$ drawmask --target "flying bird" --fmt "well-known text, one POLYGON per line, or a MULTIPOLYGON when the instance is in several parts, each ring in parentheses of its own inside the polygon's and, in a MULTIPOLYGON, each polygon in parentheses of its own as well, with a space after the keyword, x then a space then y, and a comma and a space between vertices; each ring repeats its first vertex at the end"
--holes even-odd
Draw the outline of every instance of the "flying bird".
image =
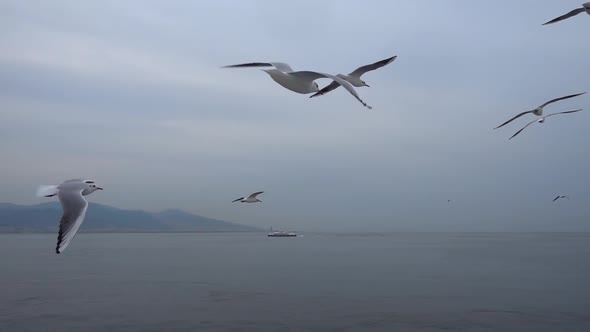
POLYGON ((544 107, 548 106, 548 105, 553 103, 559 101, 575 97, 585 94, 587 92, 582 92, 584 93, 579 93, 565 96, 553 99, 543 104, 532 110, 520 113, 514 117, 493 129, 497 129, 500 128, 518 118, 529 113, 533 113, 534 115, 541 116, 543 113, 544 107))
POLYGON ((585 2, 587 3, 582 4, 582 7, 577 8, 563 15, 553 19, 543 24, 544 25, 546 25, 558 22, 569 18, 579 14, 585 12, 590 15, 590 2, 585 2))
POLYGON ((555 113, 550 114, 543 117, 537 120, 532 121, 530 122, 513 135, 509 138, 509 140, 513 138, 523 131, 526 128, 530 125, 536 122, 540 123, 544 123, 546 118, 547 118, 551 116, 562 114, 566 114, 578 112, 582 110, 583 109, 576 109, 578 110, 567 111, 555 113))
POLYGON ((237 68, 260 67, 274 67, 271 69, 261 69, 265 72, 277 83, 287 89, 302 94, 307 94, 321 91, 320 90, 315 80, 322 78, 327 78, 332 80, 343 86, 345 88, 362 104, 369 109, 373 108, 370 106, 361 99, 352 85, 343 79, 334 75, 311 71, 293 71, 291 67, 286 63, 274 62, 262 63, 264 62, 256 62, 254 63, 249 63, 225 66, 221 68, 237 68))
MULTIPOLYGON (((359 67, 347 75, 343 74, 339 74, 335 76, 342 78, 353 85, 353 86, 358 87, 369 86, 366 82, 361 79, 361 76, 367 72, 372 71, 387 65, 395 60, 398 56, 395 56, 367 65, 359 67)), ((334 81, 310 97, 311 98, 323 95, 338 88, 340 85, 338 82, 334 81)))
POLYGON ((262 202, 261 200, 257 199, 257 196, 260 194, 264 193, 264 191, 261 191, 253 193, 246 198, 242 197, 239 198, 232 201, 232 203, 234 202, 251 203, 262 202))
POLYGON ((556 197, 551 201, 554 202, 560 199, 567 198, 569 201, 569 197, 568 196, 560 195, 556 197))
POLYGON ((83 221, 88 207, 88 203, 83 196, 88 195, 98 190, 103 190, 103 188, 96 186, 95 182, 91 180, 75 179, 65 181, 59 185, 50 185, 40 186, 37 191, 37 197, 52 197, 57 195, 61 204, 63 212, 60 222, 56 248, 56 253, 60 254, 66 249, 75 236, 83 221))

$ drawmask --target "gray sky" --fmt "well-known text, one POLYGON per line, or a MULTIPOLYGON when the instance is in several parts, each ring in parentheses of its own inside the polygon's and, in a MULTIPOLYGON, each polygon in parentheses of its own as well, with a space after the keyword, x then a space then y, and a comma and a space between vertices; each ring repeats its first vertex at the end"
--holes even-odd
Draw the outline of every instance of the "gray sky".
POLYGON ((491 129, 508 118, 555 97, 589 90, 590 46, 583 38, 590 22, 586 14, 543 28, 541 24, 580 5, 581 1, 507 1, 497 5, 484 1, 246 1, 13 1, 0 0, 0 201, 31 205, 45 200, 34 197, 35 187, 77 177, 93 178, 107 190, 88 197, 91 201, 126 208, 151 210, 178 208, 206 216, 259 226, 305 230, 379 231, 410 230, 590 230, 589 147, 590 95, 551 105, 546 112, 585 108, 585 112, 550 119, 543 125, 534 125, 510 142, 506 139, 532 119, 530 115, 499 130, 491 129), (219 66, 252 61, 283 61, 297 69, 339 73, 398 54, 396 62, 363 77, 371 87, 356 90, 375 109, 367 111, 342 88, 314 100, 282 88, 258 69, 222 70, 219 66), (262 204, 231 204, 231 199, 263 189, 262 204), (573 198, 553 205, 551 199, 560 193, 573 198))

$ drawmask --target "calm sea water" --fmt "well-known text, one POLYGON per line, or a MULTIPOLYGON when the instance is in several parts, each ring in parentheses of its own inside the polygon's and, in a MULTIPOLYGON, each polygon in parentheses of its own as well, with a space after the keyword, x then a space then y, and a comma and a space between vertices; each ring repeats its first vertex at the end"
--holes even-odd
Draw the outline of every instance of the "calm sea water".
POLYGON ((400 233, 383 235, 357 234, 309 234, 296 238, 268 238, 263 234, 79 234, 64 255, 54 255, 55 235, 0 235, 0 331, 379 331, 590 331, 590 234, 428 234, 400 233))

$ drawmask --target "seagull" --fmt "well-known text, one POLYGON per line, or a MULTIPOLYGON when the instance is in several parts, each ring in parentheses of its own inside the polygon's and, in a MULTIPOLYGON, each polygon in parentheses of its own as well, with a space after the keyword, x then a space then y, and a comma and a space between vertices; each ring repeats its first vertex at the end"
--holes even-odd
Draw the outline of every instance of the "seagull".
MULTIPOLYGON (((347 75, 341 74, 335 75, 345 80, 354 86, 357 87, 369 86, 365 81, 361 80, 361 76, 367 72, 375 70, 384 66, 394 61, 398 56, 394 56, 368 65, 359 67, 352 72, 347 75)), ((338 82, 334 81, 310 97, 311 98, 323 95, 338 88, 340 85, 338 82)))
POLYGON ((246 198, 242 197, 239 198, 232 201, 232 203, 235 202, 250 203, 263 202, 260 200, 258 200, 256 196, 260 194, 264 193, 264 191, 261 191, 253 193, 246 198))
POLYGON ((590 2, 585 2, 587 3, 582 4, 582 7, 577 8, 563 15, 549 21, 542 25, 546 25, 558 22, 569 18, 579 14, 585 12, 590 15, 590 2))
POLYGON ((569 197, 567 196, 561 195, 559 195, 553 199, 552 202, 554 202, 560 199, 567 198, 569 201, 569 197))
POLYGON ((56 249, 56 254, 61 254, 68 246, 76 234, 83 221, 88 207, 88 203, 83 197, 103 188, 96 186, 95 182, 91 180, 75 179, 65 181, 59 185, 50 185, 40 186, 37 191, 37 197, 52 197, 57 195, 62 205, 63 213, 60 223, 56 249))
POLYGON ((583 109, 576 109, 578 110, 567 111, 555 113, 550 114, 539 119, 530 122, 509 138, 509 140, 515 137, 516 136, 526 128, 530 125, 536 122, 540 123, 544 123, 546 118, 550 117, 551 116, 562 114, 566 114, 578 112, 582 110, 583 109))
POLYGON ((225 66, 221 68, 237 68, 260 67, 275 67, 271 69, 261 69, 265 72, 276 82, 287 89, 302 94, 314 93, 320 91, 318 84, 314 81, 321 78, 327 78, 332 80, 343 86, 362 104, 369 109, 373 108, 365 103, 359 96, 354 88, 350 83, 339 77, 333 75, 311 71, 293 71, 291 67, 288 64, 279 62, 270 62, 266 63, 262 62, 256 62, 254 63, 249 63, 225 66))
POLYGON ((565 96, 553 99, 545 103, 530 111, 523 112, 519 114, 507 121, 495 128, 493 129, 497 129, 500 128, 518 118, 529 113, 533 113, 534 115, 541 116, 543 113, 544 107, 545 107, 552 103, 563 100, 571 98, 585 94, 587 92, 582 92, 584 93, 579 93, 565 96))

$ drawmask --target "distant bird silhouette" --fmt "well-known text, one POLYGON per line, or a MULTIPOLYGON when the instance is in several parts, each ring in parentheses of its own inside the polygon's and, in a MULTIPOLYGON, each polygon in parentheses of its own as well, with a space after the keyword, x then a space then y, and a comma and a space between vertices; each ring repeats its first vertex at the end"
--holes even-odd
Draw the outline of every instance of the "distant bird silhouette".
POLYGON ((555 197, 552 202, 554 202, 560 199, 567 198, 569 201, 569 197, 568 196, 560 195, 556 197, 555 197))
POLYGON ((518 118, 529 113, 533 113, 535 115, 539 116, 543 115, 544 107, 545 107, 555 102, 571 98, 585 94, 587 92, 583 92, 583 93, 574 94, 561 97, 553 99, 549 101, 548 101, 534 109, 529 111, 523 112, 517 115, 500 125, 493 129, 497 129, 500 128, 518 118))
POLYGON ((239 202, 237 201, 244 203, 252 203, 261 202, 261 200, 258 200, 256 196, 263 193, 265 191, 261 191, 253 193, 246 198, 242 197, 239 198, 232 201, 232 203, 235 202, 239 202))

